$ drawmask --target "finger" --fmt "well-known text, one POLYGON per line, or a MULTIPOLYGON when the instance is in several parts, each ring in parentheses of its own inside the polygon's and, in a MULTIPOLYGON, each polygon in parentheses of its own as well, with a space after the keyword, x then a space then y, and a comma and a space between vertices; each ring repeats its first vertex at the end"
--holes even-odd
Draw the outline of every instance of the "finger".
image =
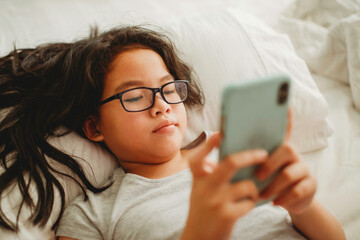
POLYGON ((264 150, 259 150, 249 150, 237 153, 230 155, 220 162, 217 169, 213 173, 214 178, 218 184, 222 184, 225 182, 229 182, 230 180, 238 170, 245 167, 262 163, 268 158, 268 153, 264 150))
POLYGON ((253 200, 249 199, 244 199, 244 200, 236 202, 236 203, 226 205, 229 212, 233 217, 231 218, 236 219, 237 219, 245 215, 249 212, 255 207, 255 203, 253 200))
POLYGON ((217 162, 209 161, 210 160, 205 160, 204 163, 203 169, 206 173, 210 174, 210 173, 214 172, 214 171, 216 168, 218 164, 217 162))
POLYGON ((259 192, 255 184, 252 180, 245 180, 233 184, 230 186, 230 190, 229 192, 231 195, 231 200, 232 198, 234 202, 237 202, 245 199, 249 199, 255 202, 258 201, 259 197, 259 192))
POLYGON ((287 206, 287 207, 298 204, 300 205, 305 204, 307 204, 310 199, 312 199, 316 191, 316 181, 313 177, 309 177, 299 182, 288 190, 283 192, 274 200, 274 204, 278 205, 287 206))
POLYGON ((261 197, 266 199, 272 197, 270 196, 276 195, 293 185, 300 181, 306 177, 310 175, 309 174, 308 170, 304 164, 300 162, 299 162, 287 166, 280 172, 278 174, 272 182, 262 191, 261 196, 261 197))
POLYGON ((202 176, 208 172, 209 171, 208 167, 209 165, 206 161, 206 157, 215 147, 219 146, 221 139, 221 135, 220 133, 216 133, 212 135, 211 135, 208 140, 201 144, 198 148, 193 150, 192 152, 188 154, 188 158, 190 166, 190 168, 194 177, 202 176))
POLYGON ((298 157, 294 150, 291 146, 287 144, 283 144, 277 149, 275 151, 270 157, 268 161, 266 161, 258 168, 256 172, 256 176, 261 180, 265 180, 266 179, 275 173, 275 172, 284 167, 290 163, 297 161, 299 161, 298 157))
POLYGON ((292 110, 289 106, 288 111, 288 121, 286 134, 285 138, 285 142, 288 142, 290 139, 292 131, 292 110))

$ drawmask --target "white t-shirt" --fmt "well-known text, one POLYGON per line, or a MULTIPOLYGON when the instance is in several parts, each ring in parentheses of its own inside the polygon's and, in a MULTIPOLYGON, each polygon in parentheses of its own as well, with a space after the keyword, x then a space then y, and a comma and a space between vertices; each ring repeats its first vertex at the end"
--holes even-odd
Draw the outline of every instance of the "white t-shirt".
MULTIPOLYGON (((168 177, 160 179, 150 179, 130 173, 126 173, 120 168, 115 170, 112 180, 114 181, 113 185, 105 191, 99 194, 88 192, 89 198, 86 202, 81 196, 66 208, 57 232, 57 236, 65 236, 80 239, 146 239, 150 240, 169 239, 178 239, 185 225, 189 208, 189 200, 192 183, 192 175, 189 168, 168 177)), ((267 204, 256 208, 246 215, 238 220, 233 230, 232 239, 287 239, 305 239, 293 228, 287 212, 281 208, 267 204)))

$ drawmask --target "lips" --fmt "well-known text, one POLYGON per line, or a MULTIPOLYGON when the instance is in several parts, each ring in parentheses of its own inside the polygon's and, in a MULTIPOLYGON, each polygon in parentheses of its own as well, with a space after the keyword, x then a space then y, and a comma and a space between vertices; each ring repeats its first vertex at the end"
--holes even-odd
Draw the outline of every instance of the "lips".
POLYGON ((177 125, 175 121, 169 120, 165 120, 160 123, 160 124, 156 126, 155 130, 152 132, 155 133, 165 132, 169 132, 173 131, 173 130, 176 126, 177 125))

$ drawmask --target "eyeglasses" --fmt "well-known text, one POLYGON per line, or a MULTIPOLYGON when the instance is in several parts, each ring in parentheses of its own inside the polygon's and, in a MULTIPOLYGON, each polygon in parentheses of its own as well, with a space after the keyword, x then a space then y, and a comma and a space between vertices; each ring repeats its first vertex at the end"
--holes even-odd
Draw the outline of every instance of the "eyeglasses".
POLYGON ((155 100, 156 93, 160 92, 162 98, 166 103, 171 104, 177 104, 183 102, 187 99, 188 95, 188 88, 189 82, 186 80, 177 80, 175 81, 166 83, 159 88, 140 87, 127 90, 116 94, 100 102, 100 106, 101 105, 116 99, 119 99, 124 109, 129 112, 137 112, 144 111, 153 107, 155 100))

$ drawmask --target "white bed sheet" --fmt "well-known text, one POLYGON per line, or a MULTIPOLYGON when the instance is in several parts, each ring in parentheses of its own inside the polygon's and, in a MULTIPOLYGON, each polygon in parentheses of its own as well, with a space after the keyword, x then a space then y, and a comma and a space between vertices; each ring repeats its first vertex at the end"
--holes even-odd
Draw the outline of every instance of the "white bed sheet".
MULTIPOLYGON (((333 37, 336 32, 329 26, 333 24, 337 29, 340 22, 347 21, 346 17, 352 14, 351 23, 355 17, 359 17, 360 2, 356 0, 278 0, 269 2, 264 0, 254 0, 249 11, 260 18, 278 31, 289 35, 299 56, 303 57, 311 69, 318 72, 312 74, 320 90, 326 98, 329 108, 329 113, 328 117, 334 128, 334 133, 329 139, 328 148, 301 155, 318 181, 318 188, 317 197, 338 219, 344 228, 348 240, 360 240, 360 111, 355 109, 356 96, 360 95, 358 88, 351 77, 356 76, 357 82, 359 78, 360 65, 355 66, 352 62, 359 62, 360 56, 360 43, 357 37, 357 45, 352 42, 337 42, 336 34, 332 45, 337 49, 331 53, 323 52, 330 47, 325 45, 330 31, 333 37), (346 72, 343 78, 339 78, 340 73, 339 68, 346 72), (349 56, 351 60, 349 65, 346 60, 349 56), (318 62, 314 62, 315 57, 318 62)), ((337 36, 340 39, 355 37, 344 31, 338 31, 341 35, 337 36)), ((351 28, 352 33, 360 34, 359 29, 351 28)))
POLYGON ((348 239, 356 240, 360 238, 360 158, 360 113, 355 108, 352 101, 350 87, 343 83, 327 78, 314 75, 314 78, 318 85, 320 90, 324 95, 329 105, 329 118, 334 126, 334 133, 329 140, 329 146, 322 150, 304 154, 303 158, 307 163, 312 172, 318 180, 318 189, 317 198, 336 216, 343 226, 348 239))
POLYGON ((329 106, 329 118, 334 128, 334 133, 329 139, 329 146, 322 150, 302 155, 318 181, 318 192, 317 196, 322 203, 333 212, 343 226, 348 239, 360 239, 360 121, 359 100, 360 90, 359 86, 360 66, 360 44, 359 40, 360 32, 359 24, 360 14, 360 2, 356 0, 291 0, 288 5, 281 10, 279 15, 274 15, 273 26, 278 31, 289 35, 297 53, 304 59, 313 72, 313 76, 320 90, 325 97, 329 106))

